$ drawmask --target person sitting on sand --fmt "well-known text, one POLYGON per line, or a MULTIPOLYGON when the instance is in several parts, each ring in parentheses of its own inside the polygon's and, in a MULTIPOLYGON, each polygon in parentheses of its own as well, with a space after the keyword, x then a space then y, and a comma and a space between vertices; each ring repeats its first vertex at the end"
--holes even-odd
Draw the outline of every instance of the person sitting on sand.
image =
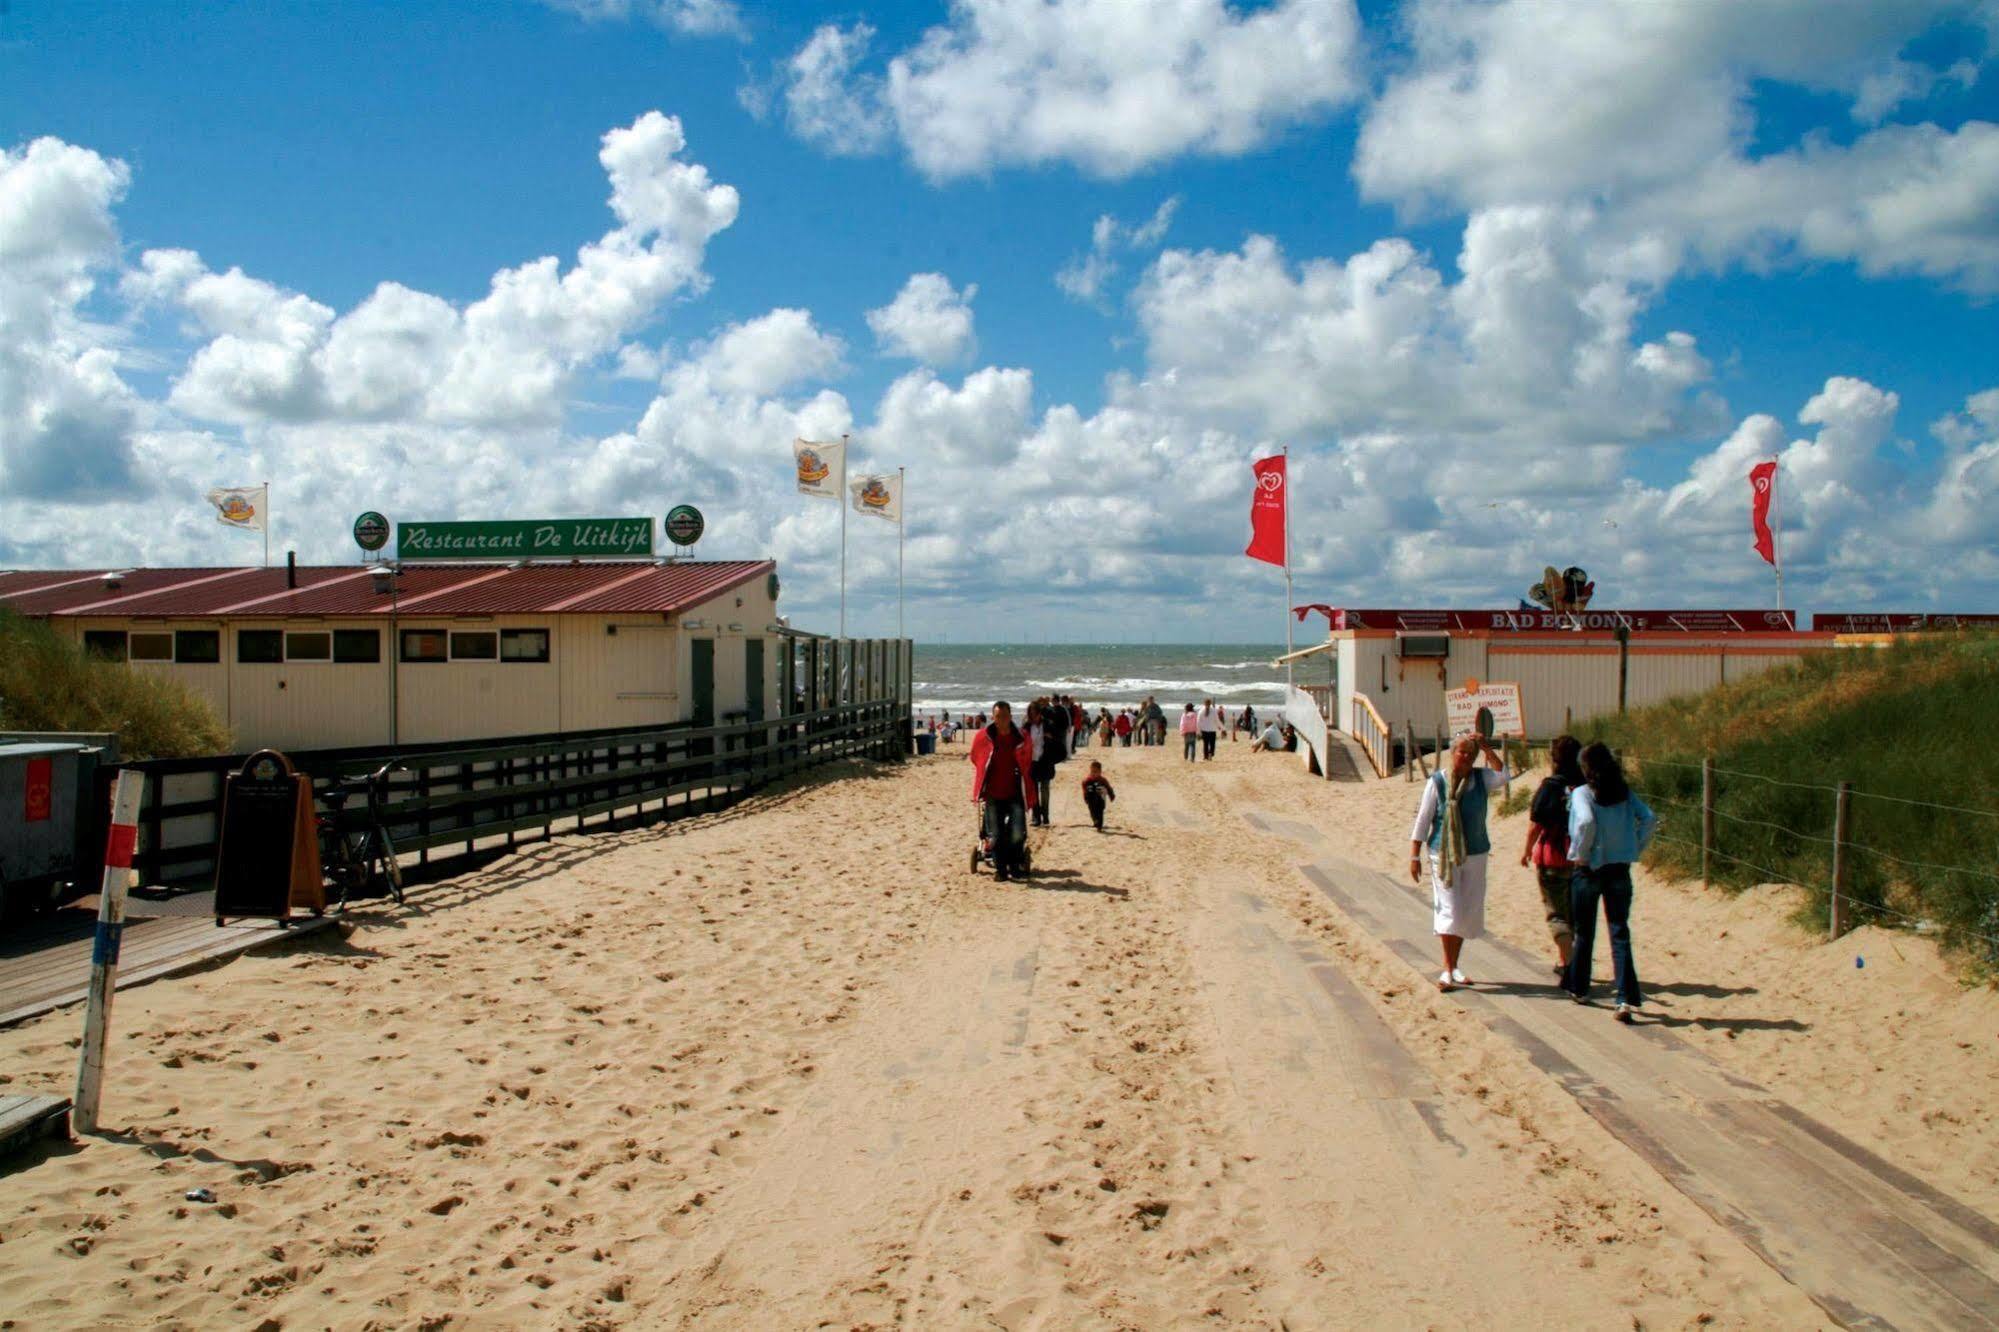
POLYGON ((1251 752, 1277 752, 1283 749, 1283 737, 1278 723, 1274 720, 1269 723, 1264 731, 1253 743, 1251 752))
POLYGON ((1598 899, 1602 901, 1613 959, 1617 1003, 1615 1020, 1630 1024, 1642 1002, 1628 924, 1632 893, 1630 870, 1650 843, 1657 821, 1652 809, 1629 787, 1619 762, 1607 745, 1595 741, 1581 750, 1578 761, 1586 783, 1575 788, 1570 797, 1569 852, 1573 869, 1571 919, 1575 929, 1574 950, 1561 984, 1579 1004, 1588 1001, 1598 899))
POLYGON ((1503 789, 1512 779, 1489 738, 1465 733, 1454 742, 1448 767, 1441 765, 1427 782, 1411 833, 1409 871, 1413 882, 1421 883, 1427 854, 1433 893, 1433 927, 1441 942, 1444 968, 1437 978, 1438 988, 1445 992, 1470 983, 1459 966, 1462 944, 1483 934, 1487 862, 1490 846, 1487 822, 1488 793, 1503 789), (1483 770, 1474 766, 1482 749, 1488 765, 1483 770))
POLYGON ((1104 831, 1104 818, 1107 803, 1116 799, 1113 787, 1103 772, 1101 761, 1092 760, 1087 774, 1082 781, 1083 798, 1094 826, 1098 832, 1104 831))
POLYGON ((1550 744, 1550 775, 1543 779, 1533 798, 1521 866, 1534 866, 1543 902, 1547 925, 1558 952, 1557 974, 1565 969, 1573 951, 1574 931, 1570 916, 1572 872, 1568 853, 1568 829, 1571 791, 1585 783, 1578 760, 1581 743, 1567 734, 1556 737, 1550 744))
POLYGON ((1003 882, 1018 875, 1027 838, 1027 816, 1036 805, 1036 792, 1031 776, 1033 761, 1032 744, 1026 734, 1012 725, 1010 705, 1002 700, 993 706, 993 722, 975 733, 968 756, 974 769, 973 800, 982 804, 982 832, 993 860, 996 879, 1003 882))

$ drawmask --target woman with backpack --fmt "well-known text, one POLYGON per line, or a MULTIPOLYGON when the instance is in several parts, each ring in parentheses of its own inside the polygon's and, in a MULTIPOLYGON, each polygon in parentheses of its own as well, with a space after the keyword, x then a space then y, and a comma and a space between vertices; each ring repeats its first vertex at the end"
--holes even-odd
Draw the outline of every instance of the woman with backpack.
POLYGON ((1574 930, 1570 917, 1572 873, 1569 860, 1569 793, 1585 783, 1577 758, 1582 745, 1575 737, 1564 734, 1554 739, 1550 746, 1550 775, 1543 779, 1533 798, 1526 840, 1520 863, 1535 869, 1543 902, 1547 925, 1558 953, 1557 975, 1565 970, 1573 950, 1574 930))
POLYGON ((1573 951, 1562 978, 1562 986, 1578 1004, 1588 1002, 1598 901, 1602 902, 1613 960, 1617 1003, 1615 1020, 1629 1024, 1643 1001, 1631 946, 1629 915, 1632 896, 1631 865, 1641 857, 1656 828, 1656 815, 1630 788, 1618 760, 1607 745, 1595 741, 1580 750, 1579 764, 1585 783, 1571 791, 1568 835, 1570 860, 1574 870, 1571 889, 1571 920, 1575 933, 1573 951))

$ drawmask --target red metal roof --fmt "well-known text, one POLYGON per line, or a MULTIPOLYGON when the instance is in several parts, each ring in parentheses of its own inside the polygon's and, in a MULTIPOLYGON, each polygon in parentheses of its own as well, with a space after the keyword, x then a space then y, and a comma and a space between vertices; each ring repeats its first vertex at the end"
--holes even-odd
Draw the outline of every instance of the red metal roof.
POLYGON ((113 589, 98 571, 0 571, 0 608, 32 616, 77 616, 209 618, 283 618, 388 615, 393 607, 403 615, 459 615, 677 612, 770 574, 776 565, 769 560, 658 563, 628 561, 512 567, 483 564, 405 564, 395 579, 395 597, 378 590, 371 566, 299 566, 296 589, 288 586, 286 568, 137 569, 123 572, 113 589))

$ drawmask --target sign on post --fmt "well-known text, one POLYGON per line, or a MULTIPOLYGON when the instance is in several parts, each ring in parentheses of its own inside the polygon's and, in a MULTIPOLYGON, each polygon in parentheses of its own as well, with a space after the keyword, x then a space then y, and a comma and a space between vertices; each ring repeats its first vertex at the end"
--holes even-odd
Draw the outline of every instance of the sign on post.
POLYGON ((1468 679, 1461 688, 1446 691, 1445 698, 1448 728, 1453 736, 1475 731, 1490 738, 1526 738, 1520 687, 1517 682, 1483 682, 1468 679))
POLYGON ((118 771, 113 793, 92 959, 92 968, 72 1119, 78 1132, 89 1133, 96 1131, 109 1020, 121 947, 126 897, 137 838, 137 825, 144 779, 141 773, 127 769, 118 771))
POLYGON ((705 529, 705 520, 698 508, 690 505, 678 505, 671 509, 665 517, 664 527, 667 537, 674 545, 682 547, 691 546, 699 540, 705 529))
POLYGON ((353 535, 359 547, 366 552, 378 552, 386 546, 391 533, 390 523, 384 515, 375 511, 367 511, 357 517, 353 527, 353 535))
POLYGON ((650 517, 494 521, 404 522, 397 525, 398 555, 403 560, 440 559, 607 558, 651 557, 653 550, 654 523, 650 517))

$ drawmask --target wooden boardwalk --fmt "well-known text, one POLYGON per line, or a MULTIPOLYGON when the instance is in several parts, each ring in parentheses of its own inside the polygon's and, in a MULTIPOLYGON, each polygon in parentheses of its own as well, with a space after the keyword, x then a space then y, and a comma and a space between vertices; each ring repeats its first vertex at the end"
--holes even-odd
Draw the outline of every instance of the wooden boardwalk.
MULTIPOLYGON (((94 915, 72 908, 0 942, 0 1027, 16 1023, 83 1000, 88 993, 94 932, 94 915)), ((264 945, 308 934, 333 924, 333 917, 308 917, 283 928, 272 921, 234 921, 218 928, 211 915, 129 918, 125 925, 117 984, 119 990, 192 970, 264 945)))
POLYGON ((23 1094, 0 1095, 0 1159, 4 1159, 46 1137, 67 1135, 71 1102, 64 1098, 23 1094))
MULTIPOLYGON (((1656 1026, 1619 1027, 1599 1007, 1579 1008, 1555 993, 1543 961, 1490 936, 1479 942, 1479 988, 1453 995, 1564 1087, 1593 1118, 1846 1327, 1877 1329, 1999 1329, 1999 1223, 1926 1184, 1656 1026)), ((1429 900, 1389 876, 1328 856, 1315 831, 1296 821, 1249 812, 1250 825, 1293 841, 1312 857, 1299 871, 1342 912, 1428 978, 1436 967, 1429 900)))

